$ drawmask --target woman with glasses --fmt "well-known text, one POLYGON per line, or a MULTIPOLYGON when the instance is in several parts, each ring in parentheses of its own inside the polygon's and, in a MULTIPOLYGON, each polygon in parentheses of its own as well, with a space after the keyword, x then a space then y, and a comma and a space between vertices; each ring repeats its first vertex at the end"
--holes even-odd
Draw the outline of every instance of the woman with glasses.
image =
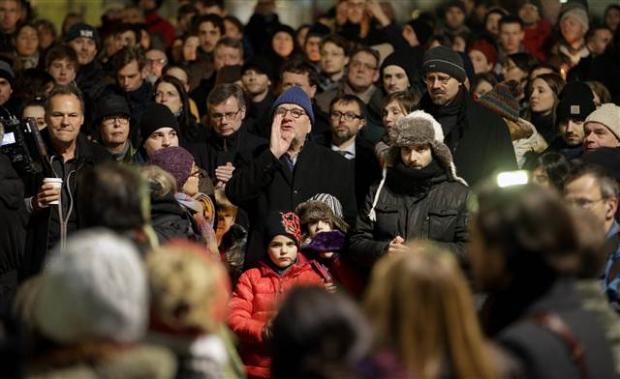
POLYGON ((173 76, 165 75, 154 84, 154 98, 155 102, 162 104, 169 108, 176 118, 181 132, 181 143, 183 144, 199 142, 204 139, 204 129, 196 120, 190 109, 189 101, 189 97, 182 82, 173 76))

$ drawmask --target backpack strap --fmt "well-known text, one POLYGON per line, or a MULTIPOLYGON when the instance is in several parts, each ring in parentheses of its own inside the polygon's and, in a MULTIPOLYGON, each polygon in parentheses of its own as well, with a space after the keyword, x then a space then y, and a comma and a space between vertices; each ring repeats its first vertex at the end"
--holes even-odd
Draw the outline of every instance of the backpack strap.
POLYGON ((580 373, 580 379, 589 379, 585 354, 585 350, 582 345, 573 333, 570 328, 557 313, 541 311, 536 313, 530 317, 534 323, 549 331, 560 339, 566 346, 570 353, 570 358, 577 367, 580 373))

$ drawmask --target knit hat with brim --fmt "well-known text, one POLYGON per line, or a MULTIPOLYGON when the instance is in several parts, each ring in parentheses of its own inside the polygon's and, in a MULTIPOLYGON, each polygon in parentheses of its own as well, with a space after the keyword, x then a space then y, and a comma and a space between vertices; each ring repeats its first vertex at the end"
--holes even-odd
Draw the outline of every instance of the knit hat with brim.
POLYGON ((92 229, 77 232, 68 239, 66 248, 57 248, 50 254, 50 258, 41 275, 41 285, 33 304, 33 319, 36 329, 51 340, 61 344, 76 344, 98 340, 128 343, 138 341, 143 335, 146 329, 148 310, 148 301, 147 278, 137 249, 131 242, 106 229, 92 229))
POLYGON ((519 120, 519 104, 517 99, 513 95, 510 86, 505 83, 498 83, 493 90, 490 91, 478 99, 479 103, 497 113, 502 117, 515 121, 519 120))
POLYGON ((612 103, 607 103, 602 105, 594 111, 586 118, 585 123, 596 122, 601 124, 608 128, 620 141, 620 107, 612 103))
POLYGON ((301 230, 299 217, 293 212, 287 211, 285 212, 270 212, 265 219, 265 241, 267 246, 273 238, 279 235, 283 235, 293 239, 298 247, 301 245, 301 230))
POLYGON ((444 46, 437 46, 426 51, 423 58, 423 72, 426 74, 430 72, 441 72, 451 76, 460 82, 464 82, 467 76, 463 60, 459 54, 448 47, 444 46))

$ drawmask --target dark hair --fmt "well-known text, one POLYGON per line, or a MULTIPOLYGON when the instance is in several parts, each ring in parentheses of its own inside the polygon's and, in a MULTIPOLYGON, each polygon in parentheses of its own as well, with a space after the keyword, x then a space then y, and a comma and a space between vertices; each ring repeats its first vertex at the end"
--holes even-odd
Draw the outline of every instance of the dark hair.
POLYGON ((322 49, 324 45, 328 43, 332 43, 344 50, 344 54, 348 57, 350 54, 350 44, 348 40, 337 34, 331 34, 326 36, 321 40, 320 47, 322 49))
POLYGON ((82 113, 86 112, 85 111, 85 106, 82 93, 81 93, 80 89, 73 85, 69 84, 70 85, 58 85, 54 87, 49 95, 46 100, 45 104, 45 108, 46 114, 49 114, 52 99, 57 96, 65 96, 72 95, 78 98, 80 105, 82 113))
POLYGON ((494 87, 498 82, 497 77, 491 72, 486 72, 488 73, 483 73, 475 74, 471 84, 471 91, 473 92, 476 88, 480 82, 485 81, 492 85, 494 87))
POLYGON ((225 26, 222 17, 216 14, 208 14, 204 15, 198 16, 194 18, 194 24, 192 29, 194 33, 198 34, 200 25, 207 22, 211 23, 215 28, 219 29, 221 35, 224 35, 225 31, 225 26))
POLYGON ((218 7, 222 9, 225 9, 224 2, 224 0, 198 0, 203 6, 208 7, 214 7, 212 6, 218 7))
POLYGON ((168 83, 173 85, 179 94, 181 100, 182 106, 181 112, 177 119, 180 129, 184 135, 193 126, 194 122, 194 117, 191 113, 189 103, 189 96, 185 90, 183 83, 175 77, 168 75, 164 75, 157 80, 153 86, 153 93, 155 94, 160 83, 168 83))
POLYGON ((362 46, 355 49, 355 50, 351 52, 350 57, 352 58, 356 55, 362 52, 366 53, 374 57, 376 61, 377 65, 377 69, 381 62, 381 58, 379 53, 377 50, 367 46, 362 46))
POLYGON ((600 101, 601 104, 608 103, 612 101, 611 95, 608 89, 604 84, 599 81, 586 81, 585 83, 589 86, 592 91, 599 97, 600 101))
POLYGON ((223 18, 224 21, 228 21, 233 24, 234 24, 236 28, 240 31, 241 34, 243 34, 244 30, 244 26, 240 19, 236 17, 231 15, 228 15, 223 18))
POLYGON ((198 12, 197 8, 193 5, 191 3, 187 3, 182 5, 177 9, 177 20, 178 20, 182 19, 185 15, 192 14, 197 14, 198 12))
POLYGON ((527 53, 521 53, 516 53, 508 55, 508 58, 514 62, 516 66, 526 73, 530 74, 529 73, 532 67, 539 63, 533 56, 527 53))
POLYGON ((41 98, 30 98, 32 99, 27 99, 21 106, 19 114, 20 119, 23 112, 27 107, 35 106, 39 106, 45 108, 45 99, 41 98))
POLYGON ((329 107, 330 113, 335 103, 343 103, 348 104, 355 103, 358 107, 362 117, 366 118, 366 106, 364 102, 358 97, 354 95, 347 94, 343 95, 334 97, 330 103, 329 107))
POLYGON ((117 232, 125 232, 143 227, 148 221, 148 210, 145 199, 148 195, 146 183, 138 171, 130 166, 116 163, 103 163, 95 167, 86 169, 79 179, 79 187, 89 196, 81 198, 78 205, 84 226, 89 227, 105 227, 117 232))
POLYGON ((112 56, 110 62, 115 72, 121 71, 121 69, 135 60, 137 61, 139 69, 141 70, 144 68, 146 60, 144 53, 141 48, 125 46, 119 51, 112 56))
POLYGON ((280 79, 282 79, 284 73, 287 72, 297 74, 303 74, 307 75, 310 85, 318 87, 319 83, 319 75, 315 67, 308 62, 300 58, 292 59, 288 61, 282 66, 281 70, 280 79))
POLYGON ((46 71, 35 68, 29 68, 18 73, 15 83, 12 87, 14 90, 13 96, 23 99, 39 98, 44 100, 47 96, 46 91, 47 87, 50 83, 54 84, 54 78, 46 71))
POLYGON ((48 51, 45 57, 45 66, 48 70, 54 61, 67 59, 73 66, 77 72, 79 66, 78 61, 77 55, 74 49, 66 45, 62 44, 53 47, 48 51))
POLYGON ((216 44, 215 49, 216 51, 219 47, 224 46, 232 48, 239 50, 242 58, 243 58, 244 54, 244 50, 242 41, 238 39, 233 38, 223 36, 225 37, 220 38, 216 44))
POLYGON ((223 83, 215 86, 209 94, 207 98, 207 107, 215 105, 221 104, 231 97, 235 98, 237 100, 239 108, 245 108, 246 105, 243 91, 240 86, 230 83, 223 83))
POLYGON ((451 47, 452 42, 448 36, 444 34, 433 34, 428 40, 426 46, 430 46, 434 41, 437 41, 440 45, 444 46, 451 47))
POLYGON ((399 91, 386 96, 383 101, 382 110, 390 103, 394 101, 398 102, 405 110, 406 115, 407 114, 413 111, 417 106, 421 98, 416 93, 412 93, 409 91, 399 91))
POLYGON ((47 19, 39 19, 35 21, 34 20, 33 24, 37 30, 41 27, 44 28, 48 29, 51 33, 55 41, 57 38, 57 31, 54 23, 51 21, 47 19))
POLYGON ((273 336, 272 345, 273 355, 272 372, 274 379, 293 378, 303 379, 318 378, 354 378, 355 365, 367 352, 370 344, 369 327, 364 317, 354 302, 342 295, 332 294, 320 287, 297 287, 292 290, 284 302, 273 322, 273 336))
POLYGON ((613 32, 608 26, 599 24, 597 25, 591 26, 585 36, 586 41, 588 41, 595 35, 596 31, 602 30, 606 30, 610 32, 613 36, 613 32))
MULTIPOLYGON (((551 114, 552 116, 552 125, 555 125, 557 120, 556 109, 559 103, 559 95, 562 91, 566 83, 560 75, 556 73, 546 73, 538 76, 533 80, 529 81, 526 88, 526 96, 528 99, 531 95, 533 82, 538 79, 545 81, 553 93, 554 95, 554 102, 551 114)), ((531 118, 531 108, 528 107, 527 114, 526 118, 531 118)))
POLYGON ((139 43, 141 39, 141 34, 140 30, 141 28, 139 24, 128 24, 122 23, 117 25, 113 31, 113 35, 116 35, 124 33, 129 31, 133 33, 135 37, 137 43, 139 43))
POLYGON ((541 155, 537 158, 533 167, 535 169, 539 167, 543 169, 547 175, 552 186, 556 189, 560 191, 563 189, 564 183, 571 169, 571 165, 564 155, 556 152, 548 152, 541 155))
POLYGON ((522 30, 524 29, 524 24, 522 20, 518 17, 514 15, 508 14, 510 15, 505 15, 499 20, 498 25, 498 29, 501 30, 502 25, 507 24, 519 24, 522 30))

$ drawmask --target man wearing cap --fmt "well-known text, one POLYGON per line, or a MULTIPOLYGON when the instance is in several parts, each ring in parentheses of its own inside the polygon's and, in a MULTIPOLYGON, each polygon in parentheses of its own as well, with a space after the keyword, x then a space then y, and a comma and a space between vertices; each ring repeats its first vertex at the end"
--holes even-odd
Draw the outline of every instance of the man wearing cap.
POLYGON ((78 89, 72 86, 58 86, 53 89, 46 102, 46 116, 48 127, 41 133, 47 144, 51 168, 48 172, 23 177, 26 189, 25 200, 27 210, 31 214, 26 248, 27 254, 24 267, 26 277, 37 272, 45 260, 48 249, 65 241, 67 235, 83 227, 79 213, 76 209, 80 197, 89 195, 82 193, 76 185, 79 178, 85 169, 111 159, 110 154, 101 146, 89 141, 80 131, 84 122, 84 109, 83 100, 78 89), (51 183, 43 183, 43 177, 63 179, 60 190, 51 183), (58 200, 60 205, 53 205, 58 200))
POLYGON ((136 160, 141 163, 146 162, 154 151, 171 146, 179 146, 179 141, 180 129, 176 118, 167 106, 157 103, 149 103, 145 109, 143 117, 139 120, 139 125, 141 141, 140 146, 136 160))
POLYGON ((612 103, 607 103, 602 105, 588 116, 585 121, 584 128, 585 135, 584 142, 584 147, 587 152, 601 148, 616 148, 620 147, 620 107, 612 103))
POLYGON ((98 126, 99 136, 98 140, 108 151, 116 161, 126 163, 133 163, 136 150, 129 139, 130 127, 130 113, 129 108, 125 99, 117 95, 111 95, 104 98, 97 104, 97 108, 95 121, 98 126))
POLYGON ((421 99, 420 107, 429 113, 441 124, 445 137, 445 142, 452 152, 457 170, 470 185, 474 185, 498 170, 516 170, 516 159, 507 125, 500 117, 472 100, 464 83, 467 78, 462 59, 459 54, 444 45, 430 49, 425 53, 423 61, 423 73, 427 88, 427 94, 421 99))
POLYGON ((570 82, 564 88, 559 96, 560 100, 556 109, 556 121, 560 136, 551 142, 548 150, 557 152, 570 159, 578 158, 583 154, 584 144, 584 123, 587 117, 596 109, 592 92, 585 82, 570 82))
POLYGON ((300 87, 294 86, 284 92, 275 101, 272 109, 273 119, 269 147, 257 149, 253 159, 247 165, 238 168, 226 187, 226 194, 233 203, 247 211, 250 219, 250 233, 246 258, 246 268, 255 264, 262 254, 264 227, 263 221, 270 211, 294 208, 317 193, 330 193, 342 202, 345 218, 349 222, 355 220, 356 212, 354 189, 354 179, 347 160, 335 152, 306 140, 315 121, 310 99, 300 87))
POLYGON ((248 122, 248 131, 260 136, 258 127, 262 120, 267 118, 272 104, 275 98, 272 88, 272 81, 273 75, 269 63, 264 58, 255 56, 249 61, 244 64, 242 68, 242 87, 249 101, 246 105, 246 119, 248 122))
POLYGON ((586 45, 585 37, 589 28, 589 16, 586 8, 578 2, 570 2, 563 5, 560 15, 559 26, 561 37, 559 42, 551 48, 551 54, 562 56, 569 60, 571 67, 576 66, 582 58, 588 57, 590 53, 586 45))

